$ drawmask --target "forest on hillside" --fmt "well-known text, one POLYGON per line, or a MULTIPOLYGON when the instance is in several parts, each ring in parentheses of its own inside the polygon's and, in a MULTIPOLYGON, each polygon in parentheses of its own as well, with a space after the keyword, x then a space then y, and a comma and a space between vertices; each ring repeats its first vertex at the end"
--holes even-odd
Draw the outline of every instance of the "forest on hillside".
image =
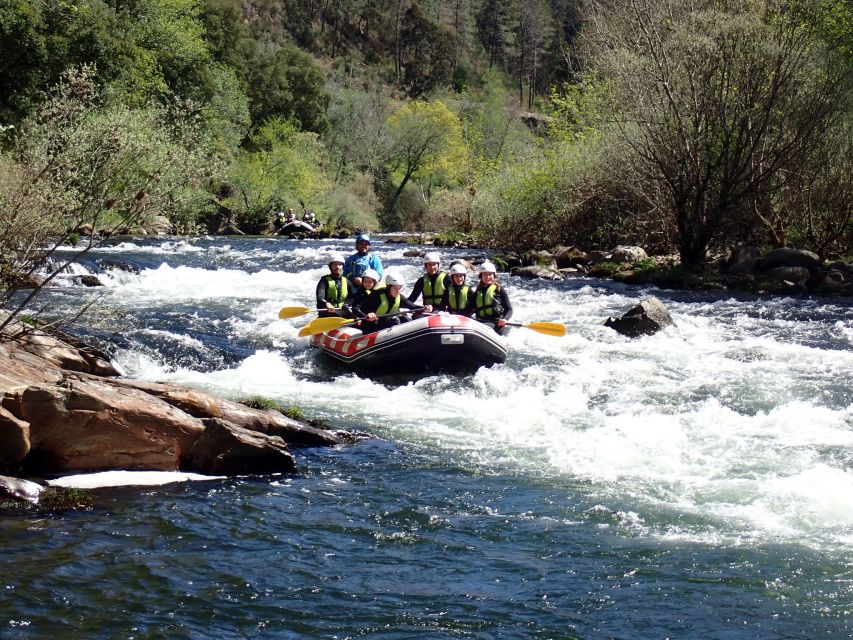
POLYGON ((309 207, 330 227, 344 229, 426 230, 469 234, 485 244, 521 248, 573 244, 590 248, 635 242, 654 252, 677 252, 685 265, 694 266, 735 245, 808 248, 825 258, 853 253, 853 8, 840 0, 501 0, 0 0, 0 280, 13 277, 15 249, 87 227, 109 233, 167 217, 175 231, 193 233, 212 216, 226 216, 247 233, 262 233, 279 209, 309 207))

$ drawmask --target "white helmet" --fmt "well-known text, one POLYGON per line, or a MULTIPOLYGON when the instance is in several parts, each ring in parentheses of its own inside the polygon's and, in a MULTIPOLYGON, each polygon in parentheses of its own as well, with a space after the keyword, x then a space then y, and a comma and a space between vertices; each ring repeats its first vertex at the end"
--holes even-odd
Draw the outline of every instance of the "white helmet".
POLYGON ((487 260, 482 263, 479 268, 478 273, 480 274, 487 273, 491 273, 496 274, 497 271, 495 266, 492 262, 487 260))
POLYGON ((362 274, 361 278, 368 278, 372 279, 376 283, 378 283, 380 279, 378 272, 371 268, 367 268, 362 274))
POLYGON ((386 285, 390 286, 394 286, 394 285, 402 287, 405 286, 405 281, 402 276, 402 275, 394 273, 389 272, 385 277, 385 281, 386 285))
POLYGON ((424 264, 431 263, 435 263, 440 264, 440 255, 436 252, 429 252, 424 255, 423 262, 424 264))
POLYGON ((333 254, 328 262, 328 265, 335 263, 345 264, 345 260, 342 254, 333 254))
POLYGON ((461 263, 454 263, 449 270, 450 276, 459 274, 463 275, 467 275, 467 268, 461 263))

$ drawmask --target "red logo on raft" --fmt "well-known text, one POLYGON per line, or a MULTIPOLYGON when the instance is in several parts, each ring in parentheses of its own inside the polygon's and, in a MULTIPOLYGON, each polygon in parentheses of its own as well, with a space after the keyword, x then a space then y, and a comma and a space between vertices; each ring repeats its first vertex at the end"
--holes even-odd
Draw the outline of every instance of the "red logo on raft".
MULTIPOLYGON (((314 344, 345 356, 350 356, 373 346, 376 342, 381 332, 376 332, 364 335, 351 336, 337 328, 326 333, 313 336, 314 344)), ((435 328, 462 326, 475 321, 467 317, 456 315, 434 315, 428 317, 428 328, 435 328)))

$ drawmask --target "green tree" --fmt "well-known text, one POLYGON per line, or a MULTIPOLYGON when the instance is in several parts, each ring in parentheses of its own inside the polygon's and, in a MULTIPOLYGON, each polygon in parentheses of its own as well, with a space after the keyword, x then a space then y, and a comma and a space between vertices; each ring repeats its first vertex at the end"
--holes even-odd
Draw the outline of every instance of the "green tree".
POLYGON ((416 2, 412 2, 403 19, 400 38, 401 65, 403 70, 403 83, 409 95, 416 97, 429 92, 433 89, 449 85, 453 75, 455 60, 455 52, 454 48, 455 34, 424 16, 416 2))
POLYGON ((214 176, 219 164, 209 155, 199 131, 197 115, 178 107, 169 114, 161 108, 130 109, 119 104, 104 104, 99 100, 92 67, 67 72, 44 104, 20 126, 12 150, 0 156, 0 307, 12 311, 0 328, 33 303, 40 291, 64 268, 100 242, 92 233, 74 255, 49 268, 47 277, 21 298, 14 295, 19 282, 28 279, 44 267, 70 234, 85 228, 106 235, 145 222, 150 215, 178 213, 186 202, 193 199, 194 185, 214 176))
POLYGON ((724 244, 739 221, 753 216, 749 209, 756 197, 765 198, 779 187, 779 172, 787 165, 808 154, 815 141, 824 135, 838 110, 846 105, 850 87, 839 73, 821 64, 813 22, 803 17, 809 3, 698 0, 687 4, 679 0, 600 0, 592 6, 588 32, 592 62, 613 84, 619 108, 617 116, 625 141, 637 162, 629 165, 667 197, 660 205, 673 212, 682 263, 693 267, 704 261, 708 247, 724 244))
POLYGON ((326 162, 324 148, 316 133, 300 131, 295 124, 274 116, 258 129, 250 138, 249 144, 252 149, 237 157, 233 164, 229 179, 234 188, 235 195, 226 200, 225 204, 242 215, 244 219, 250 219, 255 231, 261 231, 275 207, 294 206, 300 201, 314 203, 322 199, 331 186, 324 170, 326 162))
POLYGON ((391 171, 398 171, 402 177, 389 202, 382 223, 389 227, 399 225, 402 219, 397 210, 397 203, 409 180, 433 176, 439 173, 458 173, 465 153, 462 135, 462 128, 458 117, 442 102, 411 101, 402 106, 388 118, 389 143, 388 162, 391 171))
POLYGON ((272 54, 263 54, 248 71, 247 82, 253 120, 257 124, 275 116, 298 122, 303 130, 322 133, 327 126, 327 110, 331 99, 325 87, 325 76, 308 54, 291 45, 280 48, 272 54))

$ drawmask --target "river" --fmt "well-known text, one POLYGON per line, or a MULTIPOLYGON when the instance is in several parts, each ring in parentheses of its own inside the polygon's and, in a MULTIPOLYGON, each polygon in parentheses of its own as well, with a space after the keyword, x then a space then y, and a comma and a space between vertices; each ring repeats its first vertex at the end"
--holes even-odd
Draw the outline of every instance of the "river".
MULTIPOLYGON (((300 407, 307 416, 375 434, 374 439, 343 448, 295 450, 300 473, 168 485, 155 488, 107 488, 94 491, 94 509, 48 517, 4 516, 0 523, 0 638, 650 638, 847 638, 853 636, 853 308, 849 300, 741 296, 666 291, 582 278, 555 283, 502 276, 515 308, 515 321, 565 321, 570 333, 561 339, 520 328, 508 332, 508 362, 470 375, 372 380, 329 370, 297 334, 303 320, 278 320, 281 306, 312 305, 315 285, 332 253, 352 251, 352 242, 238 238, 124 238, 92 252, 75 273, 105 269, 103 289, 74 286, 70 274, 43 299, 50 314, 64 314, 85 297, 101 297, 86 321, 90 335, 112 342, 116 362, 130 375, 191 385, 237 399, 258 395, 300 407), (677 323, 654 336, 629 341, 602 324, 652 294, 662 299, 677 323)), ((411 247, 376 242, 373 248, 412 283, 422 269, 418 259, 402 255, 411 247)), ((481 251, 442 251, 444 261, 481 251)))

